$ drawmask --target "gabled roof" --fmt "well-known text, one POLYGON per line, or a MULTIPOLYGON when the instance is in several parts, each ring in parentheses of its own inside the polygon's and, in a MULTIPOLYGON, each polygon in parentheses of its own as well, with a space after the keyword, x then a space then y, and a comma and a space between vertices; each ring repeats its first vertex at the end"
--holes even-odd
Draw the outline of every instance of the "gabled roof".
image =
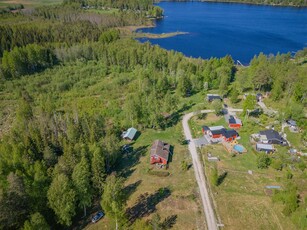
POLYGON ((284 140, 277 131, 270 129, 271 130, 267 130, 261 131, 258 133, 261 135, 265 135, 267 138, 267 140, 277 140, 281 142, 285 141, 284 140))
POLYGON ((259 149, 273 151, 274 149, 273 145, 269 144, 263 144, 257 143, 256 146, 257 149, 259 149))
POLYGON ((297 125, 296 122, 297 121, 295 121, 291 119, 292 120, 289 120, 286 122, 292 126, 296 126, 297 125))
POLYGON ((210 130, 212 134, 213 135, 217 135, 221 134, 225 137, 227 138, 235 136, 239 136, 239 134, 233 129, 228 130, 226 129, 222 126, 217 126, 211 127, 203 126, 203 129, 206 130, 210 130))
POLYGON ((257 92, 256 97, 262 97, 263 96, 262 93, 258 93, 257 92))
POLYGON ((209 101, 217 99, 222 100, 222 97, 220 95, 216 94, 207 94, 207 98, 209 101))
POLYGON ((216 130, 220 130, 224 129, 224 126, 213 126, 208 128, 212 131, 216 130))
POLYGON ((130 128, 124 133, 123 138, 127 138, 131 140, 133 140, 133 139, 135 136, 137 132, 138 131, 134 128, 132 127, 130 128))
POLYGON ((231 115, 229 117, 228 123, 231 124, 238 124, 242 125, 242 121, 238 118, 235 117, 231 115))
POLYGON ((170 145, 159 140, 155 140, 151 148, 151 156, 153 156, 155 155, 160 157, 168 161, 170 149, 170 145))
POLYGON ((235 136, 239 136, 239 135, 234 129, 226 130, 226 128, 223 135, 227 138, 229 138, 235 136))

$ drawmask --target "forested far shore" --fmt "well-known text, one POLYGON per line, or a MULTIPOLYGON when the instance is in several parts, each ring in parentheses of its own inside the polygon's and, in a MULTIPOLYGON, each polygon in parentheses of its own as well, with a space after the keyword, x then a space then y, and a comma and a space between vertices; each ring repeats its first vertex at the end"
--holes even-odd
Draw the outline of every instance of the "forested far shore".
MULTIPOLYGON (((195 1, 206 2, 213 2, 232 3, 239 3, 248 4, 263 5, 282 6, 304 7, 307 7, 307 1, 305 0, 197 0, 195 1)), ((155 0, 156 3, 165 1, 174 2, 188 2, 191 0, 155 0)))

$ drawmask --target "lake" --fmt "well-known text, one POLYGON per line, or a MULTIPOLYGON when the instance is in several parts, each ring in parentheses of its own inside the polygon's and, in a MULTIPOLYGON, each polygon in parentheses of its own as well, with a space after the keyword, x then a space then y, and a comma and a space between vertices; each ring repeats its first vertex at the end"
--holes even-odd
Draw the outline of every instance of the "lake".
POLYGON ((180 31, 190 33, 186 35, 181 35, 169 38, 157 39, 140 39, 141 42, 149 41, 153 44, 157 44, 162 47, 169 50, 175 50, 181 52, 187 56, 207 58, 214 57, 222 57, 228 54, 232 56, 235 61, 239 60, 243 63, 247 64, 253 57, 261 52, 268 54, 286 53, 290 52, 293 54, 297 51, 307 46, 307 8, 302 8, 280 7, 225 3, 185 2, 162 2, 157 5, 164 9, 164 19, 156 20, 156 27, 150 28, 142 29, 143 32, 156 33, 163 33, 180 31))

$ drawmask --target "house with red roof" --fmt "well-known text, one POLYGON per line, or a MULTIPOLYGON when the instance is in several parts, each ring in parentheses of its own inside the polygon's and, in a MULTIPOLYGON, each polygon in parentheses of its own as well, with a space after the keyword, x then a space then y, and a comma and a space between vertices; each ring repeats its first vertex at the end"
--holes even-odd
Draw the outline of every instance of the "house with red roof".
POLYGON ((153 144, 152 145, 150 152, 150 163, 153 164, 158 164, 167 165, 169 159, 170 149, 170 145, 160 140, 155 140, 153 144))

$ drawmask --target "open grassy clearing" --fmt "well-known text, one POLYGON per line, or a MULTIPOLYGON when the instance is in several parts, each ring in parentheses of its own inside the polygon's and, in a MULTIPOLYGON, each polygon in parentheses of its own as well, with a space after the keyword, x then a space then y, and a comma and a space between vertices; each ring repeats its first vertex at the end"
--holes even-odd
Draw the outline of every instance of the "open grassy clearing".
POLYGON ((0 8, 14 5, 20 4, 24 5, 25 8, 37 6, 44 5, 51 5, 58 4, 64 2, 61 0, 0 0, 0 8))
MULTIPOLYGON (((173 229, 204 229, 204 220, 198 197, 198 188, 194 178, 194 172, 191 167, 186 173, 182 171, 180 165, 182 160, 186 160, 187 162, 191 163, 190 155, 185 145, 181 145, 181 123, 178 123, 177 125, 164 131, 147 130, 143 132, 133 145, 133 150, 142 149, 139 153, 133 152, 126 156, 118 165, 119 171, 126 179, 125 185, 129 188, 129 197, 126 208, 132 210, 135 215, 127 215, 133 220, 140 218, 151 219, 153 213, 157 213, 161 216, 161 220, 174 215, 177 216, 173 229), (157 139, 162 140, 174 146, 172 159, 168 169, 157 169, 149 163, 149 152, 152 142, 157 139), (160 171, 166 171, 171 174, 167 177, 159 177, 148 173, 149 170, 160 171), (169 191, 160 197, 156 195, 164 188, 169 191)), ((107 217, 96 224, 89 225, 87 229, 111 229, 107 217)))

